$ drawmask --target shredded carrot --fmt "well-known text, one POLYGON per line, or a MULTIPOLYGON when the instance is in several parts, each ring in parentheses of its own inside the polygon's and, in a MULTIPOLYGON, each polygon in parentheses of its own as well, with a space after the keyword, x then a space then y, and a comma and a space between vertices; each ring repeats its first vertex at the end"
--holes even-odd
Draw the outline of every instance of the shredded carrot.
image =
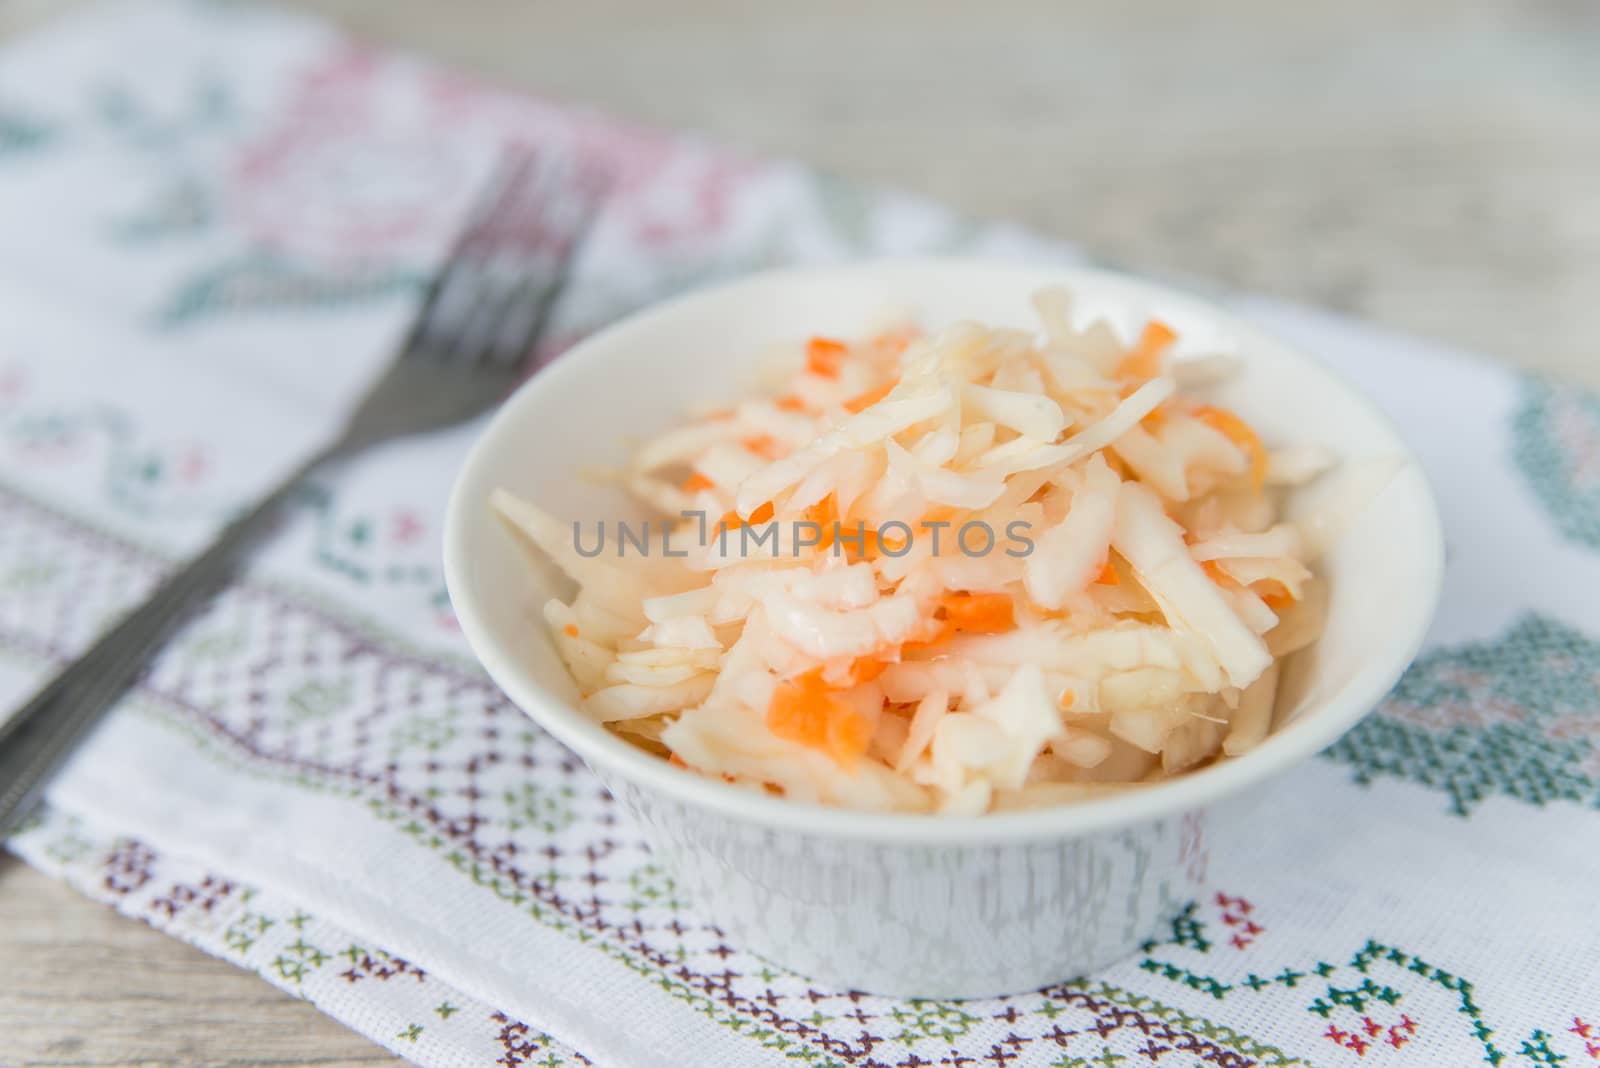
POLYGON ((680 489, 687 493, 694 493, 714 487, 714 482, 699 472, 693 472, 680 484, 680 489))
POLYGON ((865 717, 842 701, 837 701, 834 706, 839 711, 829 717, 827 723, 827 753, 838 763, 848 768, 853 766, 867 750, 871 739, 870 725, 865 717))
POLYGON ((1202 570, 1215 582, 1222 585, 1234 585, 1234 580, 1226 572, 1216 560, 1209 560, 1202 563, 1202 570))
POLYGON ((899 649, 902 656, 938 648, 947 643, 954 635, 954 629, 944 622, 936 622, 936 629, 931 629, 926 636, 904 642, 899 649))
POLYGON ((865 718, 847 702, 828 689, 822 679, 820 669, 815 669, 779 685, 774 691, 766 718, 767 726, 775 735, 808 747, 822 750, 843 767, 851 767, 865 752, 869 740, 869 726, 865 718))
POLYGON ((824 377, 831 378, 837 377, 842 363, 848 352, 848 347, 843 343, 836 340, 820 337, 812 337, 807 346, 807 366, 810 371, 824 377))
POLYGON ((1076 705, 1076 696, 1075 691, 1069 688, 1064 688, 1058 700, 1058 706, 1064 710, 1070 710, 1076 705))
POLYGON ((941 618, 954 630, 978 633, 1000 633, 1012 629, 1015 625, 1013 605, 1009 595, 998 593, 977 594, 966 592, 958 592, 945 595, 937 611, 942 614, 941 618))
MULTIPOLYGON (((741 519, 735 510, 730 510, 720 518, 716 527, 712 532, 714 536, 723 529, 735 530, 747 525, 745 520, 741 519)), ((757 507, 751 514, 748 521, 749 525, 757 525, 765 523, 771 520, 775 513, 773 503, 769 501, 757 507)))
POLYGON ((1292 605, 1297 600, 1290 589, 1278 580, 1266 580, 1263 584, 1266 588, 1257 592, 1269 608, 1277 611, 1292 605))
POLYGON ((869 657, 859 657, 851 664, 850 675, 852 685, 859 684, 875 679, 886 669, 887 663, 882 660, 869 657))
POLYGON ((568 623, 563 628, 564 633, 569 637, 576 638, 580 636, 580 628, 574 623, 568 623))
POLYGON ((1151 320, 1146 325, 1137 344, 1117 368, 1118 377, 1145 380, 1156 377, 1162 372, 1165 352, 1176 338, 1175 332, 1158 320, 1151 320))
POLYGON ((1208 406, 1195 409, 1194 416, 1216 429, 1244 451, 1249 458, 1251 481, 1258 493, 1264 484, 1268 461, 1267 452, 1259 437, 1250 425, 1234 413, 1226 409, 1208 406))
POLYGON ((837 518, 834 495, 830 493, 821 500, 806 509, 803 517, 806 522, 814 524, 820 529, 819 540, 815 548, 820 552, 830 547, 833 541, 833 525, 837 518))
MULTIPOLYGON (((894 555, 902 553, 907 546, 909 540, 906 536, 886 535, 876 529, 868 528, 863 531, 864 548, 860 554, 861 559, 874 561, 885 555, 894 555)), ((853 543, 849 548, 853 549, 853 543)))
POLYGON ((788 411, 805 411, 806 403, 798 396, 794 394, 786 394, 775 400, 775 405, 778 409, 788 411))
POLYGON ((787 454, 788 448, 769 434, 761 433, 741 439, 741 444, 747 449, 768 460, 775 460, 787 454))
POLYGON ((857 413, 883 399, 895 386, 899 382, 897 378, 888 381, 880 386, 866 391, 844 402, 844 408, 853 413, 857 413))
POLYGON ((668 763, 680 768, 688 769, 688 765, 679 755, 674 752, 670 755, 668 763))
POLYGON ((1098 576, 1094 580, 1095 584, 1114 586, 1120 585, 1120 577, 1108 556, 1098 576))

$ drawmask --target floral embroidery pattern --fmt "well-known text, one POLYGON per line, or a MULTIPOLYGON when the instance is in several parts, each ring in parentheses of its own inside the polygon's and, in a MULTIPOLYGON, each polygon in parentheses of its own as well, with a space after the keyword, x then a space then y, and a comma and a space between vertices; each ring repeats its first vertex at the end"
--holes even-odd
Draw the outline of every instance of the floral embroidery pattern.
POLYGON ((43 147, 49 143, 55 135, 54 128, 42 122, 0 107, 0 163, 13 156, 20 156, 43 147))
POLYGON ((133 515, 215 514, 219 503, 208 494, 211 460, 208 448, 200 441, 182 438, 164 440, 145 435, 126 414, 107 404, 86 409, 20 408, 9 414, 0 395, 0 455, 37 470, 63 467, 83 463, 98 465, 106 499, 133 515))
MULTIPOLYGON (((350 798, 399 833, 433 852, 470 885, 516 906, 531 920, 603 953, 724 1028, 814 1065, 939 1066, 944 1057, 1012 1063, 1110 1064, 1187 1054, 1218 1065, 1317 1065, 1322 1058, 1294 1056, 1212 1019, 1170 1008, 1128 987, 1124 972, 1224 1007, 1249 998, 1303 1015, 1299 1050, 1325 1045, 1361 1059, 1398 1055, 1433 1027, 1459 1026, 1495 1065, 1512 1056, 1477 1004, 1473 985, 1434 963, 1373 939, 1352 955, 1257 970, 1276 924, 1257 898, 1228 890, 1182 910, 1165 941, 1147 945, 1144 958, 1114 974, 1018 997, 980 1002, 901 1002, 815 988, 801 978, 744 957, 702 920, 619 821, 610 798, 572 756, 524 720, 479 674, 394 645, 381 634, 307 608, 281 591, 248 587, 230 592, 157 669, 135 707, 204 741, 200 749, 250 774, 350 798)), ((349 987, 371 980, 434 983, 407 962, 345 938, 279 931, 291 919, 245 908, 225 925, 225 945, 233 955, 256 952, 263 938, 275 939, 257 967, 273 982, 298 987, 330 973, 349 987)), ((209 872, 163 887, 150 906, 170 919, 218 912, 239 893, 236 881, 209 872)), ((104 854, 99 893, 131 899, 162 881, 158 856, 126 841, 104 854)), ((428 1042, 456 1015, 435 1008, 462 1005, 453 992, 430 993, 426 1009, 373 1037, 390 1044, 428 1042)), ((495 1032, 523 1055, 547 1057, 550 1043, 507 1022, 495 1032)), ((57 834, 38 854, 83 857, 94 849, 57 834)), ((66 522, 13 500, 11 517, 48 525, 66 522)), ((37 606, 61 594, 47 585, 29 594, 37 606)), ((133 549, 103 540, 95 551, 128 554, 133 549)), ((1546 1045, 1583 1036, 1565 1029, 1546 1045)), ((21 647, 1 630, 0 646, 21 647)))
POLYGON ((1600 807, 1600 655, 1600 644, 1554 620, 1530 616, 1498 640, 1432 651, 1417 661, 1378 710, 1325 752, 1326 757, 1351 766, 1358 782, 1367 783, 1382 775, 1402 778, 1444 791, 1454 812, 1464 817, 1490 796, 1501 795, 1539 806, 1562 800, 1600 807))
POLYGON ((130 156, 130 169, 150 175, 145 205, 109 223, 109 233, 125 244, 195 242, 228 234, 242 249, 197 265, 156 312, 155 322, 173 328, 223 313, 279 308, 328 308, 414 290, 427 276, 426 264, 443 243, 471 174, 458 163, 461 154, 439 151, 433 131, 404 128, 374 110, 368 96, 339 90, 351 65, 343 58, 308 71, 275 126, 259 133, 244 127, 228 85, 208 77, 198 78, 184 101, 154 105, 126 86, 102 87, 96 102, 100 121, 130 156), (221 154, 227 161, 220 167, 195 163, 221 154))
POLYGON ((328 922, 247 885, 129 839, 113 839, 71 817, 49 812, 41 822, 12 841, 12 847, 31 861, 128 915, 260 975, 266 981, 356 1022, 363 1033, 385 1047, 429 1064, 444 1056, 466 1056, 469 1063, 526 1065, 530 1068, 586 1068, 592 1061, 540 1032, 450 988, 407 961, 355 939, 328 922))
POLYGON ((1600 549, 1600 394, 1530 378, 1522 383, 1522 401, 1513 423, 1515 461, 1529 480, 1533 490, 1565 536, 1588 547, 1600 549))

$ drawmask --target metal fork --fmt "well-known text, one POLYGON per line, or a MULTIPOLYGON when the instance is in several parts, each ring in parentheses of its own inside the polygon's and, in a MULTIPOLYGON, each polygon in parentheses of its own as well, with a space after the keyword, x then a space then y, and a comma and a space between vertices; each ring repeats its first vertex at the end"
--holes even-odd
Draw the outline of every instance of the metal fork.
POLYGON ((45 686, 0 729, 0 841, 9 835, 32 810, 48 781, 77 744, 136 679, 177 628, 227 582, 303 480, 317 468, 400 436, 454 425, 493 406, 514 385, 568 277, 573 256, 602 196, 598 177, 567 158, 538 157, 519 150, 507 153, 445 264, 432 283, 397 357, 333 440, 304 462, 244 515, 230 522, 205 551, 164 581, 154 594, 45 686))

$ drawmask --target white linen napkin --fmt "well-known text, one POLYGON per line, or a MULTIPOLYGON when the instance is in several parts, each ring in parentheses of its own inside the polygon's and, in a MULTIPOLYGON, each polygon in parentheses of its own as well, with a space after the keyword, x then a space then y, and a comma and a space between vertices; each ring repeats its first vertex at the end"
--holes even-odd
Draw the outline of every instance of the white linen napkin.
MULTIPOLYGON (((1445 601, 1423 657, 1379 710, 1334 748, 1238 806, 1243 834, 1212 843, 1208 894, 1133 960, 1030 996, 975 1002, 902 1002, 821 988, 725 944, 711 917, 680 897, 592 775, 504 700, 470 660, 443 595, 438 550, 444 496, 476 426, 399 441, 321 478, 250 575, 184 632, 51 788, 49 813, 10 847, 89 894, 248 968, 419 1064, 904 1066, 1279 1065, 1577 1065, 1600 1061, 1600 606, 1600 400, 1363 326, 1274 302, 1231 296, 1231 303, 1331 363, 1380 401, 1419 452, 1439 496, 1451 545, 1445 601)), ((357 45, 308 20, 232 5, 168 3, 96 7, 0 53, 0 705, 13 706, 334 426, 390 353, 495 148, 513 138, 595 154, 624 176, 617 198, 589 239, 546 355, 600 324, 682 288, 768 264, 931 250, 1075 261, 1074 251, 1003 227, 976 226, 934 206, 485 88, 438 68, 357 45)))

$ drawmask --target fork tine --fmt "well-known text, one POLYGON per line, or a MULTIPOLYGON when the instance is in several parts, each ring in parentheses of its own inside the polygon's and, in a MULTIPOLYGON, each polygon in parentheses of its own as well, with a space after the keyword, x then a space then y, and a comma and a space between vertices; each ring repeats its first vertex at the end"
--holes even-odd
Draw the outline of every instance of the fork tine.
POLYGON ((474 259, 469 253, 482 227, 492 215, 520 161, 508 154, 499 160, 490 179, 469 210, 466 222, 450 246, 443 264, 427 285, 415 316, 400 349, 402 356, 435 351, 454 334, 449 325, 459 320, 462 310, 476 289, 468 275, 474 266, 474 259))
POLYGON ((595 212, 597 183, 586 180, 575 159, 564 153, 541 159, 540 166, 521 173, 484 227, 483 238, 489 249, 484 297, 469 329, 463 332, 457 354, 470 362, 502 366, 520 365, 546 325, 549 312, 563 288, 579 246, 578 236, 587 228, 595 212))
POLYGON ((485 290, 486 235, 510 194, 525 180, 533 162, 528 152, 507 150, 497 162, 483 192, 476 199, 441 268, 425 292, 411 330, 401 348, 402 356, 432 359, 449 359, 459 346, 464 332, 476 318, 485 290))
POLYGON ((564 153, 539 155, 523 150, 509 150, 497 169, 496 180, 476 211, 427 298, 406 351, 421 358, 471 365, 512 366, 524 359, 546 325, 549 311, 564 285, 583 232, 596 214, 604 187, 592 170, 588 173, 564 153))
POLYGON ((486 355, 495 363, 519 362, 525 358, 547 328, 550 315, 570 279, 581 245, 578 237, 590 228, 601 203, 600 187, 580 177, 575 184, 569 183, 569 191, 557 213, 559 227, 552 242, 548 233, 544 239, 550 261, 545 279, 525 279, 518 285, 496 332, 495 343, 486 355))

